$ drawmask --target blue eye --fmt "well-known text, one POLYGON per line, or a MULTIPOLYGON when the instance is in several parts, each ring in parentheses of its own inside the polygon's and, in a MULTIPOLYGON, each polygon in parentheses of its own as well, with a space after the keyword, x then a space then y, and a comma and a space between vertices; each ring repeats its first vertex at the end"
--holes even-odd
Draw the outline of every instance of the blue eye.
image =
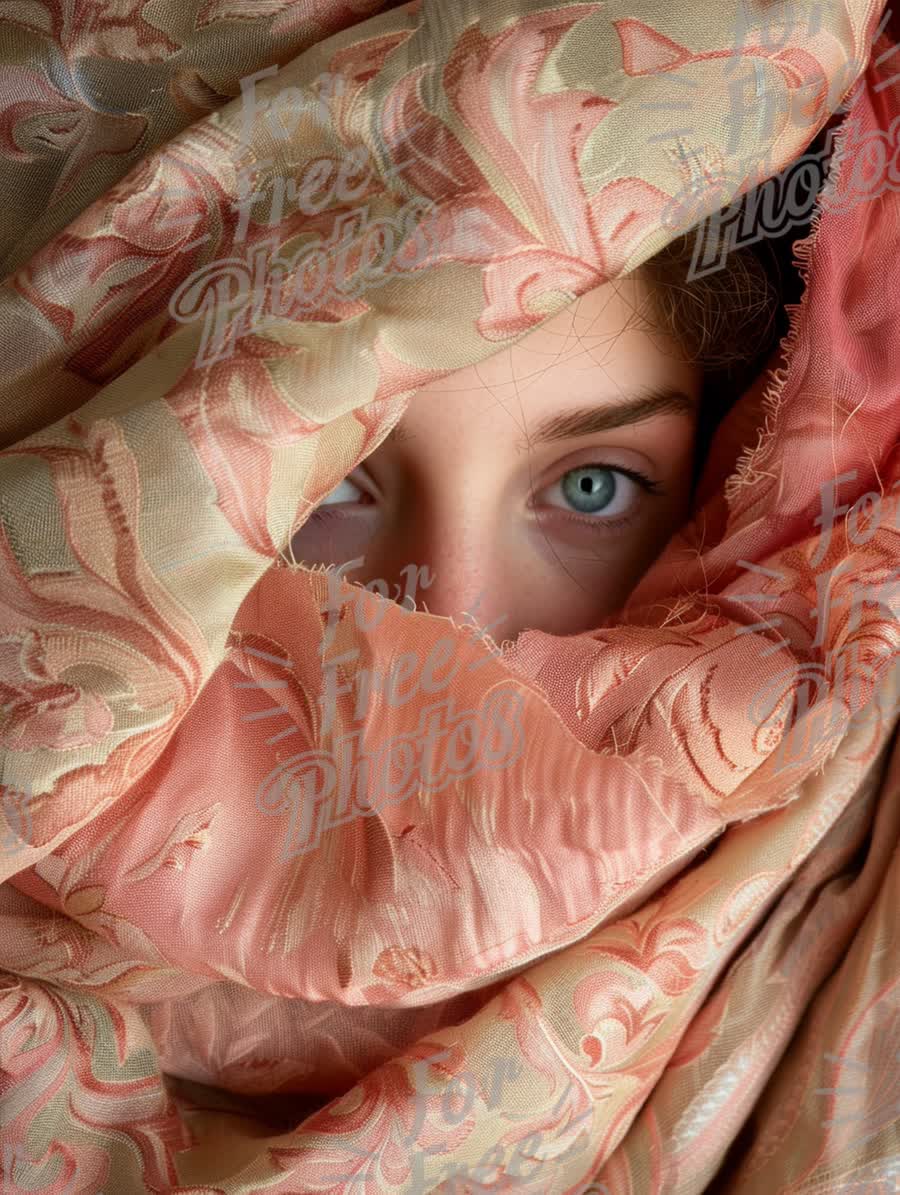
POLYGON ((591 466, 573 470, 565 474, 562 480, 562 494, 580 513, 596 513, 608 505, 616 495, 617 485, 612 471, 605 468, 591 466))
POLYGON ((598 464, 589 464, 566 472, 547 492, 551 499, 550 504, 566 506, 576 513, 587 516, 598 515, 611 518, 629 515, 638 504, 638 487, 649 493, 657 493, 660 485, 635 470, 598 464))

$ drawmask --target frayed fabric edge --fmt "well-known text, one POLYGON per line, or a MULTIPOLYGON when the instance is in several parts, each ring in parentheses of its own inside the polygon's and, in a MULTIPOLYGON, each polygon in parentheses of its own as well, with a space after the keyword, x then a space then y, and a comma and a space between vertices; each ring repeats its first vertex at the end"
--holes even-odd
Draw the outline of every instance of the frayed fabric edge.
POLYGON ((766 384, 761 401, 764 422, 759 431, 756 445, 746 447, 738 458, 734 471, 723 486, 723 494, 729 507, 733 504, 742 490, 757 481, 762 474, 757 465, 774 440, 777 420, 785 400, 785 389, 793 364, 802 324, 808 308, 813 252, 817 245, 822 219, 828 211, 821 206, 821 198, 832 186, 836 186, 843 161, 842 153, 852 122, 845 119, 834 134, 829 172, 817 197, 808 235, 796 241, 792 247, 792 264, 798 271, 804 287, 798 304, 784 304, 789 320, 788 330, 778 348, 784 356, 784 364, 772 370, 772 377, 766 384))

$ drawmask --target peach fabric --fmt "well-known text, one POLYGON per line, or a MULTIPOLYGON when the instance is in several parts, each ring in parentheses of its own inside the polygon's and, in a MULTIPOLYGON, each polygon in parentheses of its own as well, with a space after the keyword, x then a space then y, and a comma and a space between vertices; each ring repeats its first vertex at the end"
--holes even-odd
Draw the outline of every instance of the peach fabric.
POLYGON ((0 299, 0 660, 3 850, 0 856, 0 1136, 4 1192, 418 1193, 475 1190, 629 1195, 900 1190, 900 930, 897 559, 900 540, 900 179, 895 161, 871 148, 900 125, 900 24, 881 2, 834 0, 785 7, 720 0, 585 3, 188 0, 96 10, 51 1, 3 7, 0 183, 10 198, 0 299), (697 221, 791 164, 830 120, 838 147, 809 237, 794 247, 805 284, 777 369, 738 403, 714 442, 696 511, 620 613, 589 634, 561 638, 533 630, 500 647, 468 627, 356 590, 328 651, 354 653, 330 718, 323 703, 326 575, 286 565, 280 554, 313 505, 382 441, 425 382, 486 358, 595 286, 637 268, 676 234, 664 218, 673 198, 693 183, 697 221), (240 265, 276 235, 294 251, 329 240, 341 215, 359 204, 406 230, 377 286, 292 309, 254 331, 233 315, 231 351, 204 361, 200 271, 240 265), (478 770, 373 810, 352 790, 362 758, 396 741, 415 743, 432 715, 482 734, 478 770), (358 197, 268 223, 260 203, 242 241, 235 203, 243 170, 261 193, 356 151, 358 197), (278 137, 261 110, 246 130, 239 80, 273 65, 256 96, 338 82, 278 137), (400 653, 416 653, 416 683, 404 704, 375 691, 357 708, 360 678, 390 672, 400 653), (424 665, 449 637, 444 684, 424 665), (841 510, 821 518, 831 482, 841 510))

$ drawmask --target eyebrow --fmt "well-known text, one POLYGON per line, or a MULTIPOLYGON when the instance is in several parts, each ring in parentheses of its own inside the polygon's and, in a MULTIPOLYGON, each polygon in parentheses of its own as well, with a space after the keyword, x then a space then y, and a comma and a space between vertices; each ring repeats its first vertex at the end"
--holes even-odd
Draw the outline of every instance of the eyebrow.
POLYGON ((521 450, 536 444, 603 432, 631 425, 664 414, 692 415, 697 409, 697 401, 675 387, 645 388, 632 394, 623 402, 601 406, 584 407, 539 421, 517 448, 521 450))
MULTIPOLYGON (((578 408, 568 413, 548 417, 538 422, 524 440, 517 443, 516 448, 521 452, 536 444, 600 433, 645 421, 662 414, 692 415, 697 410, 697 402, 681 390, 669 387, 648 387, 637 391, 620 403, 578 408)), ((385 443, 399 444, 413 438, 398 422, 385 439, 385 443)))

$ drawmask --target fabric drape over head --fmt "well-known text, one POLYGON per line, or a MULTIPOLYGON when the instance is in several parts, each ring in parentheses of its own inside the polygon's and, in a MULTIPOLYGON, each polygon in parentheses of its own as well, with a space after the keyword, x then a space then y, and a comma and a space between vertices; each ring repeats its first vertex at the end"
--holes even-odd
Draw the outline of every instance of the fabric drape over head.
POLYGON ((898 568, 900 528, 900 18, 870 0, 567 2, 204 0, 97 7, 41 0, 0 9, 0 257, 0 750, 0 1136, 3 1191, 402 1194, 472 1190, 647 1195, 896 1192, 900 1187, 898 568), (633 271, 690 226, 735 237, 719 214, 769 178, 786 212, 798 158, 827 126, 835 137, 809 235, 793 247, 805 288, 774 368, 738 401, 716 433, 693 514, 620 612, 589 633, 562 637, 531 629, 499 646, 480 630, 284 560, 284 549, 316 503, 383 441, 425 384, 492 356, 595 287, 633 271))

